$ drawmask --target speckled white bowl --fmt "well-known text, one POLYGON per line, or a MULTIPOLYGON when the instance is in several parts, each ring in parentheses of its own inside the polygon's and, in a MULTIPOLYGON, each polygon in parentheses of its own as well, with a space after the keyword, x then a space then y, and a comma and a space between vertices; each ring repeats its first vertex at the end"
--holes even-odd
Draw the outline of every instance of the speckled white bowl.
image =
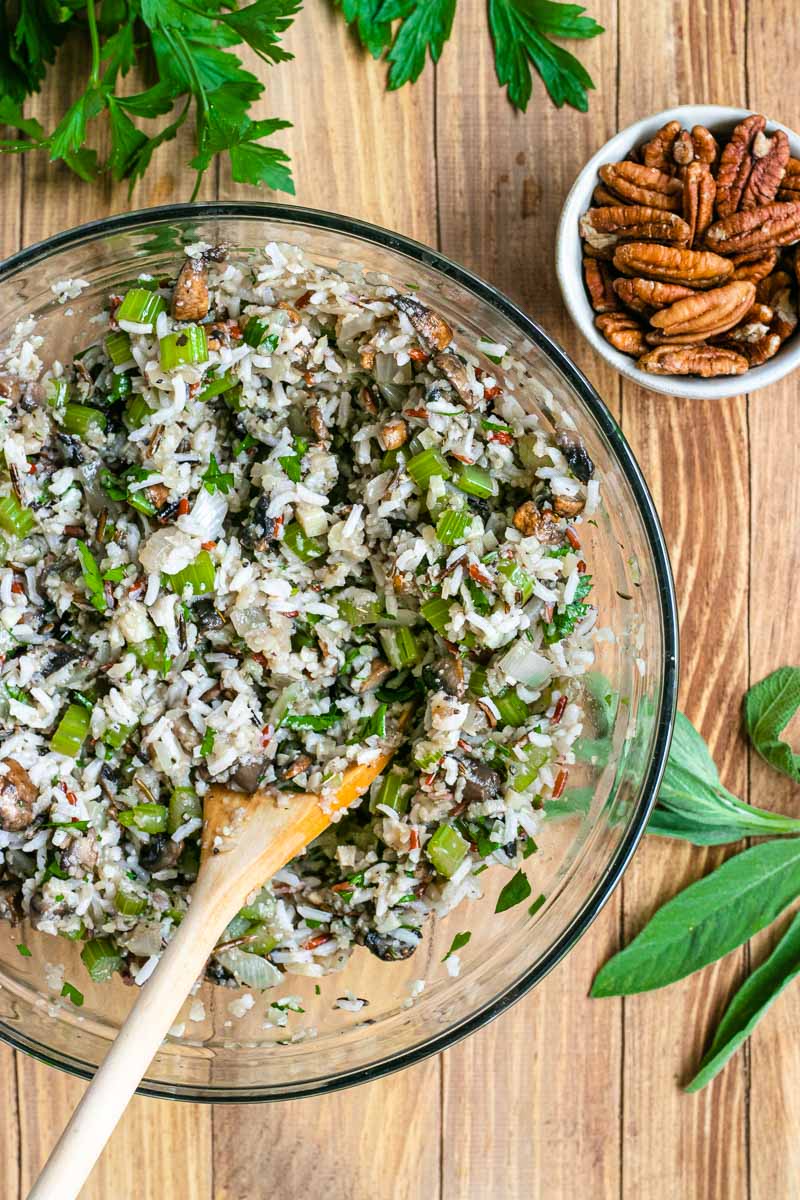
MULTIPOLYGON (((572 319, 595 350, 621 374, 649 390, 674 396, 694 398, 725 398, 755 391, 783 378, 800 363, 800 330, 791 337, 774 358, 742 375, 707 379, 679 376, 656 376, 638 369, 634 360, 611 346, 595 326, 593 312, 583 281, 579 219, 591 205, 592 193, 598 182, 598 170, 601 165, 622 160, 633 148, 648 140, 667 122, 677 119, 687 129, 700 123, 719 136, 727 133, 752 110, 714 105, 686 105, 666 110, 636 122, 615 135, 589 160, 576 179, 564 203, 558 229, 556 248, 556 271, 563 298, 572 319)), ((786 132, 793 156, 800 157, 800 136, 777 121, 768 120, 767 133, 779 128, 786 132)))

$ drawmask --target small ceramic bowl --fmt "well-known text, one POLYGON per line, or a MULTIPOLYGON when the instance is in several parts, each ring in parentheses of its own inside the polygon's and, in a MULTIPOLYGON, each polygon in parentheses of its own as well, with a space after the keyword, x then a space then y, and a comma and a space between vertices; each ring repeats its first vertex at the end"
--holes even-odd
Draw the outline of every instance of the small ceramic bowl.
MULTIPOLYGON (((599 180, 598 171, 603 164, 621 161, 633 149, 649 139, 667 122, 677 119, 687 130, 698 124, 708 127, 716 136, 726 136, 751 110, 722 106, 688 105, 669 109, 636 122, 615 135, 589 160, 576 179, 564 203, 558 229, 556 249, 556 271, 563 298, 572 319, 595 350, 620 373, 649 390, 675 396, 694 398, 725 398, 756 391, 783 378, 800 363, 800 328, 773 358, 741 375, 706 379, 688 376, 657 376, 638 369, 635 360, 611 346, 594 325, 594 314, 583 281, 581 240, 579 234, 579 219, 592 204, 592 193, 599 180)), ((767 134, 779 128, 787 134, 792 155, 800 158, 800 136, 780 123, 768 119, 767 134)))

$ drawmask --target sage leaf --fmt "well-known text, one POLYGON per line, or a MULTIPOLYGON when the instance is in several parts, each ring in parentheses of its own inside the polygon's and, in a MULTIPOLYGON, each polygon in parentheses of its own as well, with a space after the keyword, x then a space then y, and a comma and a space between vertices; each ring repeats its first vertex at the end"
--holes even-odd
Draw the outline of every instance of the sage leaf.
POLYGON ((733 950, 769 924, 800 892, 800 839, 764 843, 743 851, 700 880, 690 885, 659 909, 638 936, 604 965, 595 978, 590 995, 598 997, 639 993, 668 985, 698 970, 733 950))
POLYGON ((733 997, 718 1026, 711 1044, 701 1063, 697 1073, 686 1087, 686 1092, 695 1092, 707 1085, 719 1072, 738 1048, 750 1035, 757 1024, 781 993, 800 973, 800 913, 798 913, 770 956, 752 973, 733 997))
POLYGON ((780 736, 800 705, 800 667, 782 667, 748 690, 744 699, 744 719, 748 734, 757 752, 773 767, 800 783, 800 758, 780 736))
POLYGON ((523 871, 519 868, 510 881, 504 886, 499 895, 496 904, 495 912, 499 913, 505 911, 527 899, 531 893, 531 885, 523 871))
POLYGON ((683 839, 697 845, 714 845, 734 842, 750 836, 775 836, 800 833, 800 820, 771 812, 746 804, 722 786, 716 767, 705 742, 686 717, 678 711, 668 762, 655 807, 648 825, 648 833, 658 836, 683 839))

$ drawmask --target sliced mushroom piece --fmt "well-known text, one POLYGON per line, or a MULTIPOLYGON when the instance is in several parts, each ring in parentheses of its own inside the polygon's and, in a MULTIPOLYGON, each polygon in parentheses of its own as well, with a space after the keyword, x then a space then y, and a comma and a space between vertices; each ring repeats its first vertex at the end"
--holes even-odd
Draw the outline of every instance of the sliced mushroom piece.
POLYGON ((371 662, 368 675, 362 680, 356 681, 356 689, 359 694, 364 694, 372 691, 379 687, 389 676, 393 674, 395 669, 378 657, 374 657, 371 662))
POLYGON ((467 804, 482 803, 493 800, 499 795, 502 787, 502 780, 500 774, 496 771, 479 763, 471 762, 467 764, 467 773, 461 799, 467 804))
POLYGON ((139 852, 139 860, 142 867, 152 873, 159 871, 172 869, 176 866, 182 854, 183 846, 182 842, 175 842, 168 833, 152 834, 147 843, 142 846, 139 852))
POLYGON ((246 763, 239 763, 231 778, 231 782, 247 793, 255 792, 259 786, 267 764, 266 758, 246 763))
POLYGON ((268 515, 270 499, 267 495, 260 496, 242 530, 241 537, 242 544, 249 549, 263 552, 268 548, 269 543, 278 539, 281 526, 281 520, 268 515))
POLYGON ((383 961, 399 961, 409 958, 415 951, 419 943, 419 937, 415 943, 398 940, 389 934, 384 934, 373 930, 367 933, 364 938, 364 945, 371 953, 383 961))
POLYGON ((0 920, 15 925, 21 922, 23 918, 23 912, 21 904, 21 882, 12 882, 0 883, 0 920))
POLYGON ((476 398, 470 388, 465 363, 457 356, 450 352, 437 354, 432 361, 434 366, 442 372, 455 391, 466 408, 470 410, 475 407, 476 398))
POLYGON ((397 295, 390 298, 390 302, 402 313, 406 316, 417 334, 428 344, 440 350, 444 350, 451 342, 453 338, 453 331, 444 319, 412 296, 402 295, 397 295))
POLYGON ((33 807, 38 793, 28 774, 16 760, 9 758, 2 761, 8 771, 0 777, 0 827, 6 832, 18 832, 29 827, 33 818, 33 807))
POLYGON ((58 440, 62 452, 63 460, 68 466, 80 466, 84 461, 81 439, 77 437, 60 431, 58 433, 58 440))
POLYGON ((224 617, 219 613, 212 600, 205 600, 193 604, 191 615, 193 621, 203 633, 222 628, 225 622, 224 617))
POLYGON ((205 317, 209 310, 209 295, 205 262, 201 259, 187 258, 180 270, 173 293, 171 312, 174 319, 182 321, 196 321, 205 317))
POLYGON ((447 695, 460 699, 465 695, 466 685, 463 663, 460 658, 455 657, 443 658, 432 664, 428 664, 423 668, 422 675, 423 682, 431 691, 444 691, 447 695))
POLYGON ((21 385, 19 380, 12 375, 0 374, 0 396, 5 400, 15 401, 19 400, 21 392, 21 385))
POLYGON ((60 868, 74 878, 82 878, 92 872, 97 863, 99 855, 99 843, 97 838, 93 833, 83 836, 72 837, 67 844, 60 849, 58 855, 60 868))
POLYGON ((582 483, 588 483, 594 472, 594 464, 589 456, 583 443, 579 436, 573 430, 560 430, 556 437, 556 444, 565 456, 569 467, 574 476, 582 483))

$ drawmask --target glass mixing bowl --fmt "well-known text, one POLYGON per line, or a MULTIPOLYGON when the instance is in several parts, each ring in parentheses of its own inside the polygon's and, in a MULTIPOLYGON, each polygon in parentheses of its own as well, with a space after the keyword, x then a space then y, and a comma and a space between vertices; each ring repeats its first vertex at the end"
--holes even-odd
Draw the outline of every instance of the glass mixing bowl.
MULTIPOLYGON (((313 1094, 367 1080, 441 1050, 496 1016, 540 981, 584 933, 615 887, 644 829, 665 765, 676 701, 677 625, 673 584, 662 532, 643 477, 617 424, 583 375, 535 323, 489 285, 422 245, 368 224, 302 208, 243 203, 168 207, 124 215, 77 228, 23 251, 0 267, 1 345, 13 324, 33 313, 46 339, 40 354, 65 359, 96 336, 88 318, 105 306, 106 296, 143 272, 173 276, 183 245, 200 240, 226 243, 235 257, 273 240, 300 244, 312 259, 333 269, 343 261, 386 276, 442 313, 465 345, 481 337, 508 345, 530 374, 530 402, 541 405, 549 390, 572 415, 602 478, 603 505, 595 524, 580 527, 601 613, 598 625, 614 634, 597 642, 597 669, 605 678, 601 690, 620 697, 615 715, 602 717, 585 734, 581 763, 571 772, 569 789, 545 825, 537 852, 524 864, 533 888, 530 901, 497 915, 494 900, 509 874, 498 867, 484 874, 485 898, 431 924, 417 952, 406 961, 386 964, 359 947, 343 972, 316 981, 288 975, 277 997, 294 996, 303 1012, 287 1012, 285 1025, 265 1024, 268 999, 259 994, 245 1015, 235 1001, 242 993, 204 984, 190 1020, 189 1003, 140 1087, 145 1094, 199 1101, 263 1100, 313 1094), (457 931, 473 933, 461 955, 461 975, 452 979, 441 961, 457 931), (88 282, 80 297, 63 307, 50 286, 70 277, 88 282), (335 1007, 335 1000, 347 992, 370 1002, 357 1013, 335 1007)), ((90 983, 73 942, 4 924, 0 926, 0 1038, 50 1064, 89 1078, 136 998, 119 979, 100 986, 90 983), (54 964, 86 995, 81 1009, 60 998, 61 976, 54 964), (22 958, 15 945, 25 940, 33 954, 22 958)))

